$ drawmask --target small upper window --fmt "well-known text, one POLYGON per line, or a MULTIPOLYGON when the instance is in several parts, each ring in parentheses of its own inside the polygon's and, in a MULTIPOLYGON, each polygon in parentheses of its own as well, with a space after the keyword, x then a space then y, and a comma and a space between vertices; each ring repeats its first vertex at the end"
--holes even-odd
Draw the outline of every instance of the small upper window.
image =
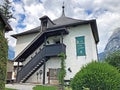
POLYGON ((60 44, 60 41, 57 41, 54 43, 59 44, 60 44))
POLYGON ((54 38, 54 43, 56 44, 60 44, 60 38, 56 38, 55 40, 54 38))
POLYGON ((47 21, 45 19, 42 23, 42 30, 45 30, 47 27, 47 21))

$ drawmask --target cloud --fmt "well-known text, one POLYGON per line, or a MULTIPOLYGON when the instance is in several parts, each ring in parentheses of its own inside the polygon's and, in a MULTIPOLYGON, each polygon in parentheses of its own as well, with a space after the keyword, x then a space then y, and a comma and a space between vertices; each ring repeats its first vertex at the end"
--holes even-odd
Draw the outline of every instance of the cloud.
POLYGON ((4 0, 0 0, 0 5, 4 5, 4 0))
MULTIPOLYGON (((73 18, 85 20, 92 19, 96 19, 97 21, 98 30, 100 39, 100 41, 98 45, 98 51, 101 52, 103 51, 108 40, 114 29, 120 26, 120 1, 118 0, 112 1, 114 0, 69 0, 69 1, 67 0, 12 0, 13 11, 14 17, 15 15, 16 20, 14 20, 12 19, 10 23, 13 29, 13 32, 11 32, 8 34, 6 35, 10 35, 12 34, 22 32, 31 29, 40 25, 40 23, 39 18, 43 16, 44 15, 48 15, 52 20, 61 16, 63 1, 64 1, 65 5, 65 15, 73 18)), ((15 47, 15 43, 16 41, 12 39, 14 38, 9 37, 9 45, 12 45, 10 46, 15 47)))
POLYGON ((116 13, 108 12, 104 14, 98 17, 100 18, 97 19, 98 27, 99 35, 100 39, 100 43, 98 45, 99 51, 103 51, 105 47, 105 46, 107 43, 109 38, 113 32, 118 26, 119 28, 120 23, 119 18, 120 20, 120 14, 116 13))

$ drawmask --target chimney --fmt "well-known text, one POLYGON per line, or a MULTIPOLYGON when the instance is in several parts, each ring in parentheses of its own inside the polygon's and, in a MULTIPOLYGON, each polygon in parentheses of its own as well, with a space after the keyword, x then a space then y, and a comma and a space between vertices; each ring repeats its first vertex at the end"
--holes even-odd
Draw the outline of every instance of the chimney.
POLYGON ((48 21, 48 16, 44 16, 40 18, 41 22, 41 30, 44 31, 46 30, 48 21))

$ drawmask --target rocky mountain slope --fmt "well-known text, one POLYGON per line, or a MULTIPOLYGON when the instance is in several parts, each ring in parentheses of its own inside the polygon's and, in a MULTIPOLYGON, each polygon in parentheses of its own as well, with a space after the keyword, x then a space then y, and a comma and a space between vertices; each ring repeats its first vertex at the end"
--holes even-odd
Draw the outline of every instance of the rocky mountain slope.
POLYGON ((115 29, 112 35, 109 39, 104 51, 106 53, 112 52, 118 50, 120 50, 120 28, 116 28, 118 29, 115 29))
POLYGON ((99 54, 99 59, 102 60, 110 53, 114 52, 115 51, 120 50, 120 27, 118 28, 116 28, 113 33, 109 39, 107 44, 104 50, 104 52, 99 54))

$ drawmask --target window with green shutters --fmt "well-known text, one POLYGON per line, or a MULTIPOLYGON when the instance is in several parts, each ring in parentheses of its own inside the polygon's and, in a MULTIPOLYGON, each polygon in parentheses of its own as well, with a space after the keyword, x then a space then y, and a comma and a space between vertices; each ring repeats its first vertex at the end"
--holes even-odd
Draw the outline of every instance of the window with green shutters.
POLYGON ((85 56, 86 55, 85 46, 85 37, 83 36, 78 36, 80 37, 76 37, 76 55, 79 56, 85 56))

